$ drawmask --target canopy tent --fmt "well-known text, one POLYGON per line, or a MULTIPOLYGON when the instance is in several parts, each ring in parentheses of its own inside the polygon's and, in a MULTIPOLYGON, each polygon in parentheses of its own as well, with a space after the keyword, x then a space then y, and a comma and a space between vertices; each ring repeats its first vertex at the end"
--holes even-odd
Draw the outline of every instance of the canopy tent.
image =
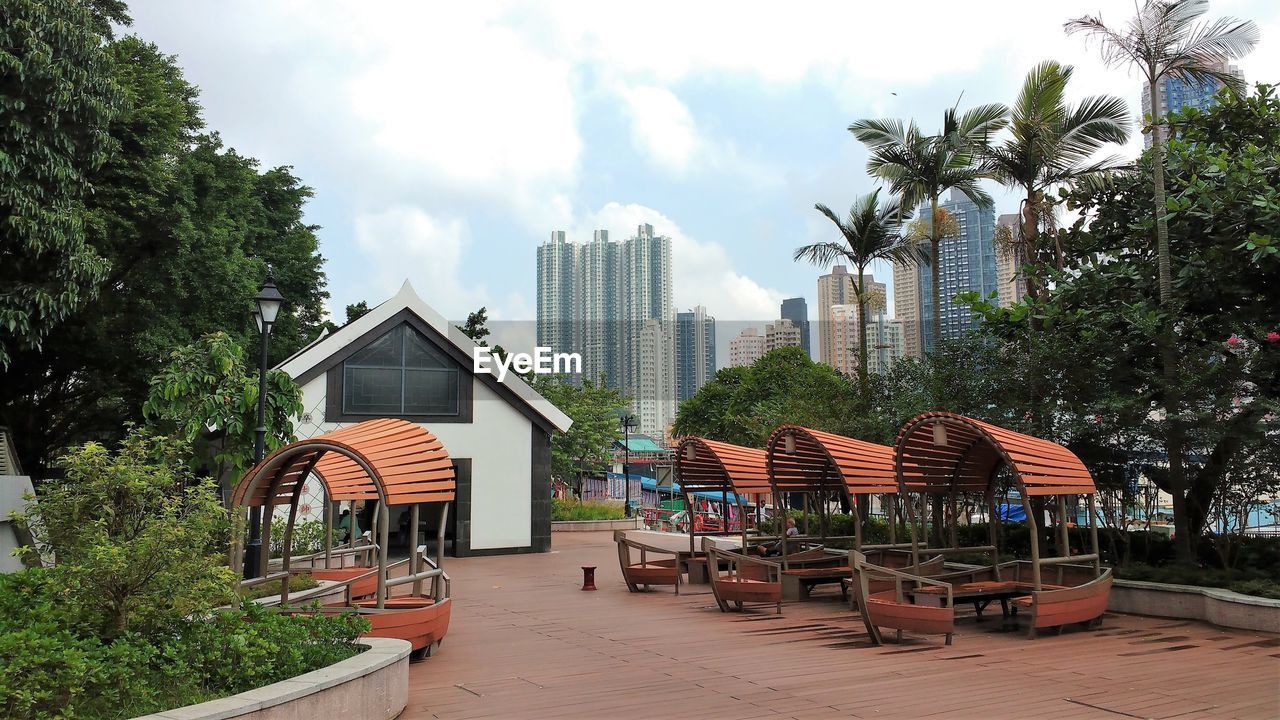
MULTIPOLYGON (((843 493, 853 508, 859 495, 894 494, 898 491, 894 465, 894 448, 795 425, 783 425, 773 431, 766 446, 768 473, 774 493, 800 492, 820 494, 826 492, 843 493)), ((855 522, 855 544, 861 547, 861 522, 855 522)), ((891 520, 891 544, 896 523, 891 520)))
MULTIPOLYGON (((1096 572, 1101 573, 1098 545, 1094 484, 1090 474, 1078 457, 1058 444, 953 413, 928 411, 908 421, 899 432, 895 449, 896 476, 901 494, 946 495, 949 501, 953 526, 957 521, 956 494, 966 492, 984 492, 991 519, 991 544, 981 548, 959 548, 952 532, 954 550, 978 550, 996 553, 996 520, 1000 515, 996 508, 995 479, 1000 468, 1008 467, 1022 501, 1025 520, 1031 529, 1032 572, 1036 591, 1041 589, 1040 572, 1042 564, 1063 562, 1067 560, 1092 561, 1096 572), (1057 496, 1059 509, 1058 543, 1064 554, 1063 558, 1041 559, 1036 518, 1031 506, 1031 497, 1057 496), (1065 499, 1066 495, 1087 495, 1093 554, 1068 558, 1067 516, 1065 499)), ((919 549, 913 503, 906 502, 911 518, 913 555, 918 563, 919 549)))
MULTIPOLYGON (((400 419, 374 419, 280 447, 247 471, 231 492, 233 507, 267 506, 262 530, 261 567, 266 569, 269 556, 272 507, 288 504, 290 511, 284 539, 283 571, 289 571, 291 541, 301 494, 308 477, 315 477, 325 489, 326 552, 332 537, 332 503, 336 501, 374 500, 379 506, 375 519, 379 540, 378 598, 380 607, 385 594, 389 518, 388 505, 411 505, 411 527, 417 527, 419 503, 439 503, 441 508, 436 564, 442 563, 443 541, 449 502, 455 499, 455 475, 452 462, 441 442, 423 426, 400 419)), ((239 567, 244 551, 237 541, 232 549, 232 567, 239 567)))

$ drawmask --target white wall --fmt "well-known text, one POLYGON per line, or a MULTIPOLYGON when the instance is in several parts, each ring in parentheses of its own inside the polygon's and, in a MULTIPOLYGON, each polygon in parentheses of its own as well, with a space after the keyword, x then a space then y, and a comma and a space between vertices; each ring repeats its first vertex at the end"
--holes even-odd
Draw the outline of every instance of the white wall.
MULTIPOLYGON (((472 490, 470 547, 475 550, 512 547, 528 547, 531 543, 531 421, 479 380, 471 377, 473 385, 473 415, 471 423, 434 423, 423 425, 439 438, 452 458, 471 458, 472 490)), ((299 439, 309 438, 353 423, 323 423, 327 384, 324 373, 303 386, 303 406, 309 416, 296 421, 295 433, 299 439)))

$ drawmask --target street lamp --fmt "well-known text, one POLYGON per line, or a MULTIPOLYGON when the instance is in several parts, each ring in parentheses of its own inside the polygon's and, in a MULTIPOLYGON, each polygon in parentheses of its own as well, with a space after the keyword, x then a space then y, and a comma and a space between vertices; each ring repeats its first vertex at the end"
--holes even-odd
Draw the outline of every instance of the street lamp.
MULTIPOLYGON (((271 328, 275 322, 284 299, 275 284, 272 271, 268 265, 268 273, 255 298, 256 307, 253 317, 260 334, 259 390, 253 461, 255 465, 262 460, 265 454, 267 376, 269 339, 271 328)), ((262 508, 255 505, 250 511, 249 539, 243 572, 246 579, 259 577, 264 569, 260 567, 262 508)))
POLYGON ((624 517, 630 518, 632 516, 630 502, 631 495, 630 490, 629 465, 629 438, 630 430, 637 426, 634 415, 629 414, 625 414, 620 417, 620 424, 623 430, 624 436, 624 459, 623 468, 625 495, 624 517))

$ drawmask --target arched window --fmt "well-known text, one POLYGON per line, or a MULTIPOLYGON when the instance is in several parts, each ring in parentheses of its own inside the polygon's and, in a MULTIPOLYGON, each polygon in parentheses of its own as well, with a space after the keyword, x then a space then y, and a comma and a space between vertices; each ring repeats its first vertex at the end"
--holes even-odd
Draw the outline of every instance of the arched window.
POLYGON ((408 415, 459 415, 459 371, 454 363, 420 333, 408 325, 399 325, 350 356, 343 362, 342 412, 349 415, 403 416, 408 415))

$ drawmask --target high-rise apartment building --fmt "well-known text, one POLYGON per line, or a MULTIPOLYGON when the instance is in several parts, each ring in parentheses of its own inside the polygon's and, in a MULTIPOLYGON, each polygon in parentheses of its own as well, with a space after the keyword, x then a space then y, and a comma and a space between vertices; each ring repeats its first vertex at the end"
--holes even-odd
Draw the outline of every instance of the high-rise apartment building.
POLYGON ((763 356, 765 349, 765 337, 759 334, 758 328, 746 328, 736 337, 729 342, 729 367, 735 367, 750 366, 763 356))
MULTIPOLYGON (((1173 77, 1166 77, 1157 84, 1161 118, 1186 108, 1193 108, 1204 110, 1216 103, 1215 95, 1224 85, 1220 81, 1214 80, 1199 82, 1173 77)), ((1143 82, 1141 104, 1144 116, 1151 117, 1150 84, 1143 82)), ((1224 63, 1217 66, 1217 70, 1227 72, 1243 81, 1243 73, 1238 67, 1224 63)), ((1151 139, 1149 130, 1144 132, 1144 147, 1151 147, 1151 139)))
MULTIPOLYGON (((992 208, 980 208, 961 193, 952 189, 949 198, 939 206, 954 218, 958 226, 958 235, 945 238, 940 242, 940 256, 937 260, 940 277, 940 312, 942 339, 958 339, 977 323, 976 318, 967 306, 956 302, 955 296, 962 292, 975 291, 986 297, 997 290, 997 278, 994 240, 995 218, 992 208)), ((917 269, 921 346, 924 352, 930 352, 935 342, 932 319, 934 314, 930 266, 922 264, 917 269)), ((932 220, 926 205, 919 216, 932 220)))
MULTIPOLYGON (((866 332, 868 373, 881 373, 888 369, 904 355, 903 322, 889 317, 887 313, 881 311, 869 315, 866 332)), ((857 305, 834 305, 831 310, 831 324, 836 354, 834 368, 847 375, 856 375, 859 362, 858 330, 861 320, 857 305)))
POLYGON ((919 268, 915 265, 903 263, 893 263, 894 316, 901 325, 903 356, 908 357, 921 358, 923 354, 920 326, 920 305, 919 268))
POLYGON ((647 319, 641 322, 636 338, 636 361, 634 365, 635 382, 632 405, 637 417, 639 431, 656 439, 666 440, 668 427, 674 421, 676 408, 673 340, 669 322, 656 319, 647 319))
POLYGON ((703 306, 696 306, 690 310, 676 314, 676 394, 678 403, 689 399, 705 384, 714 377, 716 369, 715 334, 715 320, 703 306))
POLYGON ((581 352, 583 357, 583 375, 595 379, 603 376, 605 383, 631 397, 642 423, 640 431, 661 438, 674 415, 674 316, 672 306, 671 238, 654 234, 652 225, 639 225, 636 235, 621 242, 611 242, 606 230, 596 230, 591 243, 579 244, 566 241, 563 231, 552 232, 551 240, 538 248, 538 344, 564 352, 581 352), (661 352, 665 371, 645 378, 641 368, 641 352, 661 352), (641 393, 651 389, 656 394, 651 398, 661 413, 649 415, 653 423, 646 425, 637 402, 641 393), (664 336, 659 343, 652 336, 654 328, 649 326, 644 344, 641 337, 649 320, 658 321, 657 328, 664 336))
POLYGON ((788 319, 780 319, 774 323, 766 325, 764 349, 766 353, 782 347, 800 347, 802 337, 800 328, 796 326, 788 319))
MULTIPOLYGON (((1017 303, 1024 297, 1026 287, 1014 248, 996 246, 996 262, 998 305, 1007 308, 1017 303)), ((1012 237, 1016 238, 1019 231, 1019 214, 1001 214, 996 221, 997 228, 1008 227, 1012 237)))
MULTIPOLYGON (((819 276, 818 281, 819 340, 820 346, 819 361, 835 366, 836 353, 833 341, 833 329, 830 322, 830 308, 835 305, 855 304, 856 300, 857 275, 849 273, 844 265, 836 265, 829 274, 819 276)), ((882 283, 876 282, 871 274, 867 274, 864 279, 868 297, 866 305, 869 313, 882 312, 886 309, 887 287, 882 283)))
POLYGON ((801 339, 800 346, 807 354, 811 354, 810 327, 810 322, 808 317, 807 304, 803 297, 785 298, 780 305, 780 317, 791 321, 801 332, 801 339))

